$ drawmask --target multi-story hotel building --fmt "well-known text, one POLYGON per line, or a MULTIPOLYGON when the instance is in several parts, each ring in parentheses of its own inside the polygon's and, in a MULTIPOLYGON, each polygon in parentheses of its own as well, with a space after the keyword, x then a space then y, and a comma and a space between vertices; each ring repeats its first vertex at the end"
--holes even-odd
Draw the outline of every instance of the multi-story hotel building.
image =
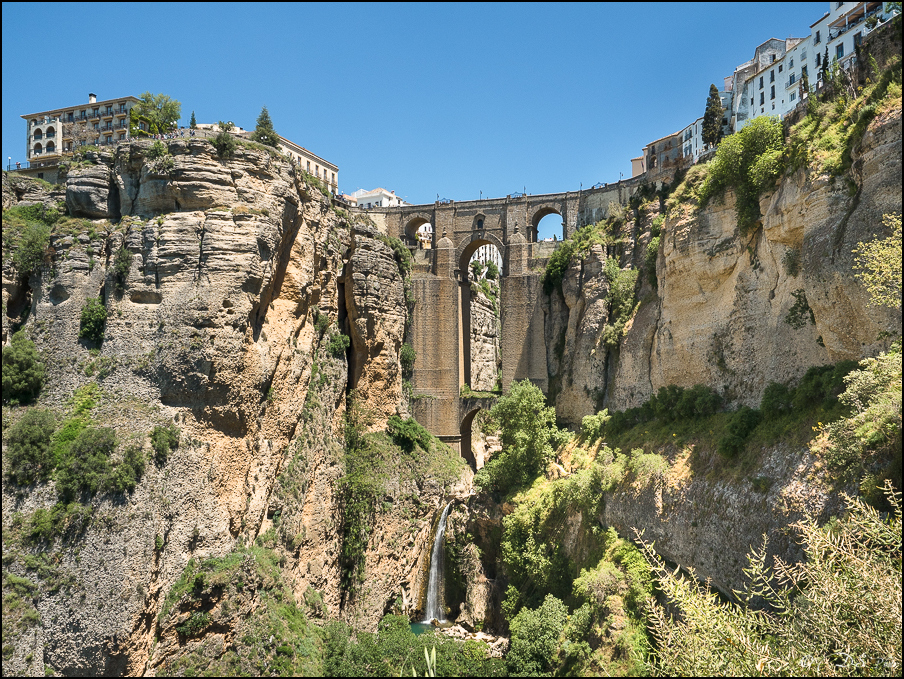
POLYGON ((87 104, 66 107, 22 115, 27 127, 26 158, 28 162, 58 160, 62 154, 71 153, 76 146, 110 144, 127 139, 129 134, 129 110, 141 100, 132 96, 100 101, 95 94, 91 93, 87 104))

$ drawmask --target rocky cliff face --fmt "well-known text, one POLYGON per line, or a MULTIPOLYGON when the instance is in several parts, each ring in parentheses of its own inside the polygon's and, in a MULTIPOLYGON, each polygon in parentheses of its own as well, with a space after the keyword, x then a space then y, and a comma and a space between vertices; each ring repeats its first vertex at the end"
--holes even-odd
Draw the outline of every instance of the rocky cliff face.
POLYGON ((496 385, 498 372, 501 368, 499 321, 494 301, 490 299, 476 286, 472 286, 470 301, 470 326, 471 388, 476 391, 492 391, 496 385))
MULTIPOLYGON (((607 255, 599 245, 581 262, 574 262, 563 280, 562 294, 552 294, 547 317, 548 362, 559 418, 578 426, 581 417, 603 407, 620 410, 642 404, 663 385, 711 385, 733 403, 757 406, 768 383, 798 380, 809 367, 874 354, 884 347, 883 333, 901 331, 900 311, 867 309, 868 293, 854 278, 852 249, 881 232, 882 214, 901 212, 901 112, 893 116, 874 120, 853 156, 854 186, 824 176, 808 177, 804 169, 783 180, 761 200, 762 224, 746 237, 739 234, 732 193, 698 211, 688 209, 670 213, 664 225, 656 265, 658 288, 653 288, 642 275, 637 286, 639 306, 618 349, 607 351, 600 338, 608 311, 604 278, 598 274, 607 255), (813 314, 811 323, 805 310, 803 327, 795 328, 784 320, 802 294, 813 314)), ((650 238, 651 211, 642 211, 625 226, 634 247, 619 256, 621 266, 643 267, 640 255, 650 238)))
MULTIPOLYGON (((172 626, 158 628, 163 600, 190 560, 222 555, 278 526, 278 549, 284 553, 284 574, 298 601, 309 587, 318 591, 328 609, 370 627, 401 592, 414 608, 431 518, 448 487, 395 488, 386 499, 417 496, 379 515, 365 560, 371 587, 340 611, 339 522, 342 430, 351 358, 351 385, 373 405, 378 427, 401 406, 401 382, 398 355, 406 322, 402 281, 391 251, 367 225, 356 228, 287 162, 266 152, 239 147, 234 158, 222 160, 207 141, 169 141, 170 163, 148 160, 149 141, 119 146, 114 154, 91 155, 92 164, 69 172, 65 191, 44 192, 34 182, 4 181, 3 207, 28 202, 65 203, 71 215, 94 221, 69 220, 70 232, 51 236, 48 264, 26 281, 16 277, 4 253, 3 307, 13 309, 15 300, 29 300, 24 328, 45 358, 49 376, 39 404, 65 414, 67 401, 77 387, 96 381, 103 393, 93 416, 95 424, 114 427, 120 440, 148 447, 147 434, 153 426, 174 421, 181 429, 181 443, 164 464, 150 464, 140 485, 128 495, 99 494, 89 501, 95 518, 80 534, 38 547, 14 537, 3 545, 12 572, 38 580, 37 612, 41 622, 19 636, 3 670, 42 673, 45 665, 67 674, 145 673, 185 651, 172 626), (87 299, 100 296, 109 316, 101 346, 79 339, 80 313, 87 299), (26 555, 46 553, 73 584, 67 592, 50 592, 39 576, 24 566, 26 555), (121 247, 128 251, 132 264, 119 285, 112 264, 121 247), (335 342, 341 330, 352 337, 348 353, 335 342)), ((3 480, 3 534, 20 519, 57 501, 52 482, 20 489, 3 480)), ((14 320, 4 316, 4 336, 14 320)))

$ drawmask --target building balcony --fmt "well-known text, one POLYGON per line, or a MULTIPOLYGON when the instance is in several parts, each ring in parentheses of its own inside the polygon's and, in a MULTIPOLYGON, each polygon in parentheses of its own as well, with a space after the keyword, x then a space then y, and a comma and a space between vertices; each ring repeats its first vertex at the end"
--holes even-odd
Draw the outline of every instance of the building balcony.
POLYGON ((799 86, 800 82, 800 80, 794 77, 788 79, 786 83, 785 88, 788 89, 799 86))
POLYGON ((103 111, 101 113, 101 117, 105 119, 109 118, 113 118, 114 114, 114 112, 111 108, 111 110, 103 111))

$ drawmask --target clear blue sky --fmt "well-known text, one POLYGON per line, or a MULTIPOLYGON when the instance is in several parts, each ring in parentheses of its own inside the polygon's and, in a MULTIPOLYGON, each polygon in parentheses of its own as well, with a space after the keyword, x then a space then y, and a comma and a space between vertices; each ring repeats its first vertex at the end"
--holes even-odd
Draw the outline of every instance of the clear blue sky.
POLYGON ((676 131, 703 114, 710 83, 720 84, 764 39, 808 35, 809 25, 828 10, 828 2, 812 3, 434 5, 200 4, 145 5, 4 3, 2 7, 3 158, 25 160, 25 124, 20 114, 85 103, 90 91, 101 99, 159 91, 181 101, 184 125, 194 109, 199 122, 231 121, 250 129, 265 104, 279 133, 339 166, 342 192, 382 186, 417 204, 441 197, 460 200, 502 196, 525 188, 530 193, 558 192, 630 175, 630 162, 647 142, 676 131))

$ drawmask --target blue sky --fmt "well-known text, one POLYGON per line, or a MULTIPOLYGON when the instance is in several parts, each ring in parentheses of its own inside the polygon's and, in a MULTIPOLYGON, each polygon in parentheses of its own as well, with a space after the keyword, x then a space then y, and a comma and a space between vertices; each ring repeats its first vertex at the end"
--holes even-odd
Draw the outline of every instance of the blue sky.
POLYGON ((2 10, 3 157, 24 160, 25 126, 20 114, 85 103, 90 91, 105 99, 148 91, 165 93, 181 101, 184 124, 195 110, 198 122, 229 120, 250 129, 266 104, 278 132, 339 166, 342 192, 383 186, 415 203, 432 202, 438 197, 462 200, 501 196, 526 189, 528 193, 562 192, 630 176, 630 159, 648 142, 682 128, 703 113, 710 83, 719 84, 766 39, 808 35, 810 25, 829 9, 822 3, 703 3, 435 5, 202 4, 146 5, 3 3, 2 10))

